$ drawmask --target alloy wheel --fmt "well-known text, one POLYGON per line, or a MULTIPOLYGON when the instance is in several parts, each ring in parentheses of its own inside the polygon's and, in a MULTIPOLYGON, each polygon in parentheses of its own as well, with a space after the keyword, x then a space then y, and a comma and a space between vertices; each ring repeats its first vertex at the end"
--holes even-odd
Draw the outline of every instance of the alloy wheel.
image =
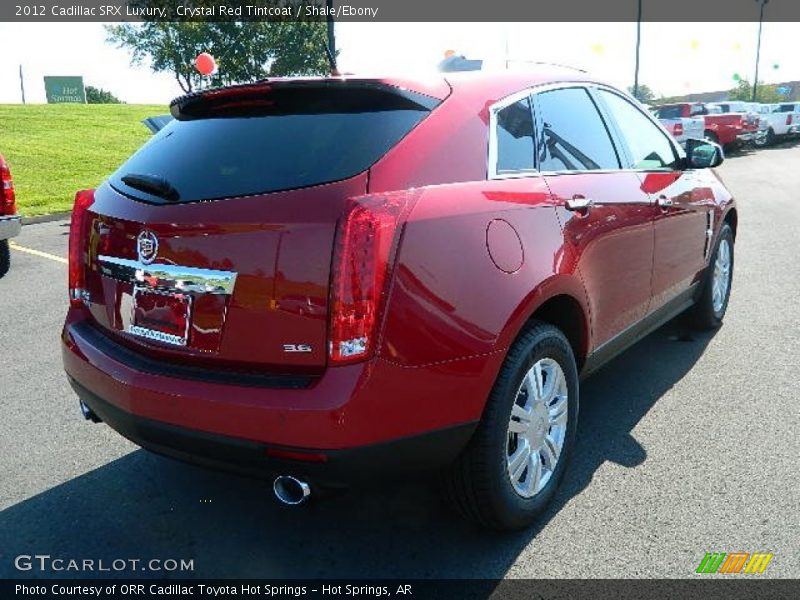
POLYGON ((566 436, 568 413, 568 389, 565 375, 559 363, 550 358, 542 358, 535 363, 524 376, 511 409, 507 439, 507 470, 509 478, 516 493, 525 498, 533 497, 545 487, 552 476, 560 457, 566 436))
POLYGON ((718 313, 722 311, 728 292, 730 284, 731 268, 731 250, 729 241, 726 239, 722 239, 718 248, 714 267, 712 285, 712 304, 714 312, 718 313))

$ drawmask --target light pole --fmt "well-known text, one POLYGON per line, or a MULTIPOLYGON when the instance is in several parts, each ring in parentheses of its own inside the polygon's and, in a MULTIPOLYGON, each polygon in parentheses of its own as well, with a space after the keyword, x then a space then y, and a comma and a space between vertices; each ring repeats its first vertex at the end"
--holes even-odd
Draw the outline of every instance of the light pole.
POLYGON ((755 75, 753 83, 752 100, 753 103, 757 102, 757 94, 758 80, 760 56, 760 51, 762 31, 764 9, 769 0, 756 0, 760 5, 760 13, 758 35, 757 50, 755 68, 755 75))
POLYGON ((642 0, 638 0, 637 29, 637 31, 635 61, 635 67, 633 91, 633 96, 638 99, 639 77, 640 55, 641 28, 642 12, 642 0))

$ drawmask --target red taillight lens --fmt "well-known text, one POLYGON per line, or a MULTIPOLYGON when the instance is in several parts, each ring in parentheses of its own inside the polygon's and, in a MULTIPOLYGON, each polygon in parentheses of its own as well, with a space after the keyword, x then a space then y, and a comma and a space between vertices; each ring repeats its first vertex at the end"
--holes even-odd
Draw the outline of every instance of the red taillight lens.
POLYGON ((86 295, 85 282, 85 245, 88 216, 88 210, 94 200, 94 190, 81 190, 76 193, 72 213, 69 233, 68 268, 68 282, 70 306, 82 306, 86 295))
POLYGON ((375 347, 378 324, 389 277, 390 268, 402 224, 413 205, 413 196, 405 193, 352 199, 337 229, 332 278, 330 328, 330 357, 332 362, 340 364, 365 360, 371 355, 375 347))
POLYGON ((787 126, 792 124, 793 120, 793 116, 792 114, 788 114, 787 116, 786 123, 787 126))
POLYGON ((12 215, 16 214, 16 209, 15 192, 10 170, 8 165, 0 155, 0 183, 2 195, 0 195, 0 215, 12 215))
POLYGON ((679 122, 674 125, 673 132, 673 136, 678 136, 682 135, 684 131, 682 123, 679 122))

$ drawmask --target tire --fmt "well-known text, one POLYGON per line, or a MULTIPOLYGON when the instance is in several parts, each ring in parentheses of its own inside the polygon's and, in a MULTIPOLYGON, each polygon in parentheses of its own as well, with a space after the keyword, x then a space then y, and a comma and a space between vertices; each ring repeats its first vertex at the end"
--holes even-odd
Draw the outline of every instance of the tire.
MULTIPOLYGON (((511 347, 488 399, 482 419, 467 447, 444 475, 444 489, 449 501, 462 516, 485 527, 498 530, 515 530, 530 525, 551 500, 565 472, 576 437, 579 399, 579 387, 576 363, 571 346, 561 331, 549 324, 534 321, 511 347), (533 374, 536 365, 542 367, 543 392, 555 389, 560 390, 548 406, 523 390, 527 375, 533 374), (512 406, 518 405, 518 410, 528 406, 532 402, 528 433, 511 433, 512 406), (523 454, 524 446, 528 446, 531 459, 520 461, 526 465, 515 485, 511 480, 509 459, 523 454), (556 454, 545 449, 555 447, 543 440, 541 451, 555 460, 545 461, 545 455, 536 450, 539 439, 562 440, 560 451, 556 454), (514 486, 535 488, 527 498, 514 486), (538 479, 530 469, 538 470, 538 479)), ((518 419, 514 423, 521 427, 524 422, 518 419)))
POLYGON ((703 278, 702 289, 700 296, 693 309, 693 320, 696 327, 704 330, 715 329, 721 327, 727 308, 731 291, 734 266, 734 243, 732 230, 728 223, 723 223, 710 261, 703 278), (727 271, 724 276, 728 279, 723 290, 719 290, 719 294, 715 297, 715 278, 719 272, 718 268, 723 269, 727 261, 727 271), (727 246, 728 261, 725 260, 725 246, 727 246), (722 259, 718 261, 721 251, 722 246, 722 259))
POLYGON ((0 243, 0 278, 2 278, 8 271, 10 267, 10 253, 9 244, 8 240, 2 240, 0 243))

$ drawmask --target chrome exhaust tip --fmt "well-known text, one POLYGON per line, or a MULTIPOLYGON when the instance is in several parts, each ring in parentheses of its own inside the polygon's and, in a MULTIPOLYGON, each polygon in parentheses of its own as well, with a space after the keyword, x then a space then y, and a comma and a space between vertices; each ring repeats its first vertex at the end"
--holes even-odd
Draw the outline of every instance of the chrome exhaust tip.
POLYGON ((311 494, 311 489, 308 483, 292 476, 283 475, 275 478, 273 485, 273 489, 275 496, 282 504, 292 506, 297 506, 306 502, 309 498, 311 494))
POLYGON ((79 400, 79 404, 81 412, 85 419, 97 423, 101 422, 101 419, 94 412, 83 400, 79 400))

